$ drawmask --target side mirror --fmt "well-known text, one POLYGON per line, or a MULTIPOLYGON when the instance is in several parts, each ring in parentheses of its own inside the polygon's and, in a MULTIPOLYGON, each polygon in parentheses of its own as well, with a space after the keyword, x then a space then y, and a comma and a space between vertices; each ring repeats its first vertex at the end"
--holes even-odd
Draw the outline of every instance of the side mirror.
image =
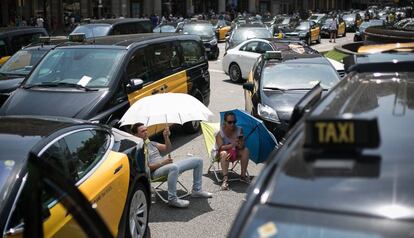
POLYGON ((250 82, 245 83, 243 85, 243 89, 246 90, 250 91, 251 93, 254 89, 254 84, 250 82))
POLYGON ((144 83, 142 79, 130 79, 128 84, 126 85, 127 91, 128 93, 133 92, 139 90, 143 88, 143 85, 144 83))

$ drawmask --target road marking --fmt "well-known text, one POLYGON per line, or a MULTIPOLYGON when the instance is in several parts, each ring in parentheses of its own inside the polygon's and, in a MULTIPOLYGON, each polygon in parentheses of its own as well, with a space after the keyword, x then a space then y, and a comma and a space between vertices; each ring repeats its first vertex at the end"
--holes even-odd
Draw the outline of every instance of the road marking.
POLYGON ((223 73, 224 75, 225 72, 221 70, 213 69, 209 69, 210 72, 221 73, 223 73))

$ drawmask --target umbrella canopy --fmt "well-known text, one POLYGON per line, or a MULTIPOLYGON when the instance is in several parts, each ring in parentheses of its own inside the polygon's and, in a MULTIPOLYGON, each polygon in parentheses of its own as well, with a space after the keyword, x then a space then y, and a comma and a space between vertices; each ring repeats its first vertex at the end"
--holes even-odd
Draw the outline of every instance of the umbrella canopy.
POLYGON ((174 124, 183 124, 190 121, 207 121, 209 117, 213 115, 213 114, 206 106, 193 96, 181 93, 165 93, 163 94, 157 94, 145 97, 134 103, 126 112, 120 121, 121 126, 134 124, 140 122, 148 126, 167 123, 174 124))
MULTIPOLYGON (((277 142, 275 138, 267 129, 263 122, 247 113, 238 109, 230 110, 235 114, 237 122, 236 125, 243 128, 243 132, 245 137, 245 146, 249 149, 250 155, 250 159, 257 164, 266 161, 271 152, 277 147, 277 142)), ((224 114, 227 112, 221 112, 221 121, 224 122, 224 114)))

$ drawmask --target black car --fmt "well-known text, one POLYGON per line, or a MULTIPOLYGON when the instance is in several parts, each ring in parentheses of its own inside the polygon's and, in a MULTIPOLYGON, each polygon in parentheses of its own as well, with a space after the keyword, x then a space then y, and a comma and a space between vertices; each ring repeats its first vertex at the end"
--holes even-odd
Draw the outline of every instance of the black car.
POLYGON ((414 57, 412 53, 399 53, 397 54, 380 54, 363 56, 356 60, 357 64, 348 68, 348 76, 342 80, 309 112, 295 126, 282 146, 270 156, 266 165, 249 190, 245 201, 238 213, 229 234, 229 238, 258 237, 301 237, 305 238, 318 237, 382 237, 386 238, 411 237, 414 232, 414 190, 412 185, 414 181, 412 155, 414 151, 412 144, 414 133, 413 123, 414 117, 414 57))
POLYGON ((156 26, 153 30, 154 33, 172 33, 176 32, 177 28, 179 24, 178 22, 164 22, 166 23, 162 23, 156 26))
POLYGON ((178 33, 187 34, 192 34, 200 36, 202 40, 207 54, 210 59, 214 59, 214 60, 218 59, 219 55, 218 40, 216 37, 215 31, 213 30, 213 26, 211 23, 207 22, 192 22, 188 23, 184 23, 177 31, 178 33))
POLYGON ((311 51, 303 54, 291 53, 284 53, 280 56, 273 57, 268 54, 262 55, 257 61, 252 71, 253 81, 245 83, 243 87, 245 90, 245 110, 263 121, 269 130, 280 141, 288 130, 290 126, 293 110, 296 104, 310 91, 315 87, 321 87, 325 92, 336 84, 341 78, 328 60, 320 54, 311 51))
POLYGON ((309 45, 311 45, 315 40, 317 43, 321 43, 321 36, 320 32, 321 32, 320 26, 313 21, 307 20, 309 21, 301 21, 299 24, 293 31, 285 33, 286 38, 298 38, 304 41, 309 45))
MULTIPOLYGON (((115 126, 129 107, 136 101, 148 95, 166 92, 188 93, 208 105, 210 98, 210 78, 208 70, 208 62, 205 56, 203 44, 199 36, 193 35, 184 35, 173 33, 148 33, 142 34, 101 37, 81 42, 68 42, 52 49, 45 55, 32 72, 4 103, 0 109, 0 115, 43 115, 68 117, 89 120, 115 126)), ((187 122, 183 128, 189 132, 194 132, 200 128, 199 123, 187 122)))
POLYGON ((239 26, 232 31, 230 36, 226 39, 226 44, 225 49, 227 50, 232 48, 249 39, 258 38, 265 39, 272 38, 272 32, 263 24, 241 24, 243 25, 239 26))
POLYGON ((23 47, 38 41, 39 37, 44 36, 48 36, 47 32, 44 28, 38 27, 31 27, 12 27, 0 28, 0 66, 6 62, 8 58, 18 51, 23 47))
POLYGON ((32 71, 34 67, 49 50, 50 50, 57 45, 41 44, 37 44, 39 45, 29 46, 24 48, 14 54, 0 69, 0 108, 13 91, 17 89, 23 81, 28 74, 32 71))
POLYGON ((84 33, 86 36, 86 38, 92 38, 104 36, 115 35, 135 34, 144 33, 152 33, 153 30, 151 21, 149 19, 127 18, 121 18, 117 19, 92 20, 84 24, 82 24, 76 27, 70 34, 77 33, 84 33))
MULTIPOLYGON (((22 222, 26 210, 22 205, 28 193, 20 193, 25 189, 29 157, 33 156, 51 165, 52 173, 57 170, 66 177, 71 184, 77 186, 88 200, 96 209, 112 233, 121 237, 139 235, 144 236, 147 229, 150 205, 150 190, 149 175, 144 156, 143 141, 132 135, 108 126, 74 119, 53 117, 23 117, 0 117, 0 197, 0 225, 2 233, 12 237, 21 234, 25 226, 22 222)), ((76 233, 76 227, 61 206, 65 201, 51 194, 49 188, 41 187, 42 191, 43 222, 45 230, 45 237, 60 236, 72 236, 76 233)))
POLYGON ((382 20, 373 19, 369 21, 364 21, 359 27, 356 31, 354 37, 354 42, 359 41, 365 40, 364 39, 364 35, 365 31, 368 27, 375 26, 385 26, 385 22, 386 21, 382 20))

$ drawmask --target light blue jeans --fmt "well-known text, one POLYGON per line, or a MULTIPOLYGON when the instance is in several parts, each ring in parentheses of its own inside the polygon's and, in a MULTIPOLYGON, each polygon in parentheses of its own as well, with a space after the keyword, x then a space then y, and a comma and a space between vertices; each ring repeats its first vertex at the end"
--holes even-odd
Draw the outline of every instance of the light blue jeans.
POLYGON ((168 164, 161 167, 152 172, 152 178, 155 179, 165 176, 167 176, 168 180, 168 200, 176 200, 177 198, 176 190, 178 177, 182 172, 193 169, 193 191, 201 191, 202 187, 202 180, 203 162, 201 158, 195 157, 190 157, 183 160, 168 164))

